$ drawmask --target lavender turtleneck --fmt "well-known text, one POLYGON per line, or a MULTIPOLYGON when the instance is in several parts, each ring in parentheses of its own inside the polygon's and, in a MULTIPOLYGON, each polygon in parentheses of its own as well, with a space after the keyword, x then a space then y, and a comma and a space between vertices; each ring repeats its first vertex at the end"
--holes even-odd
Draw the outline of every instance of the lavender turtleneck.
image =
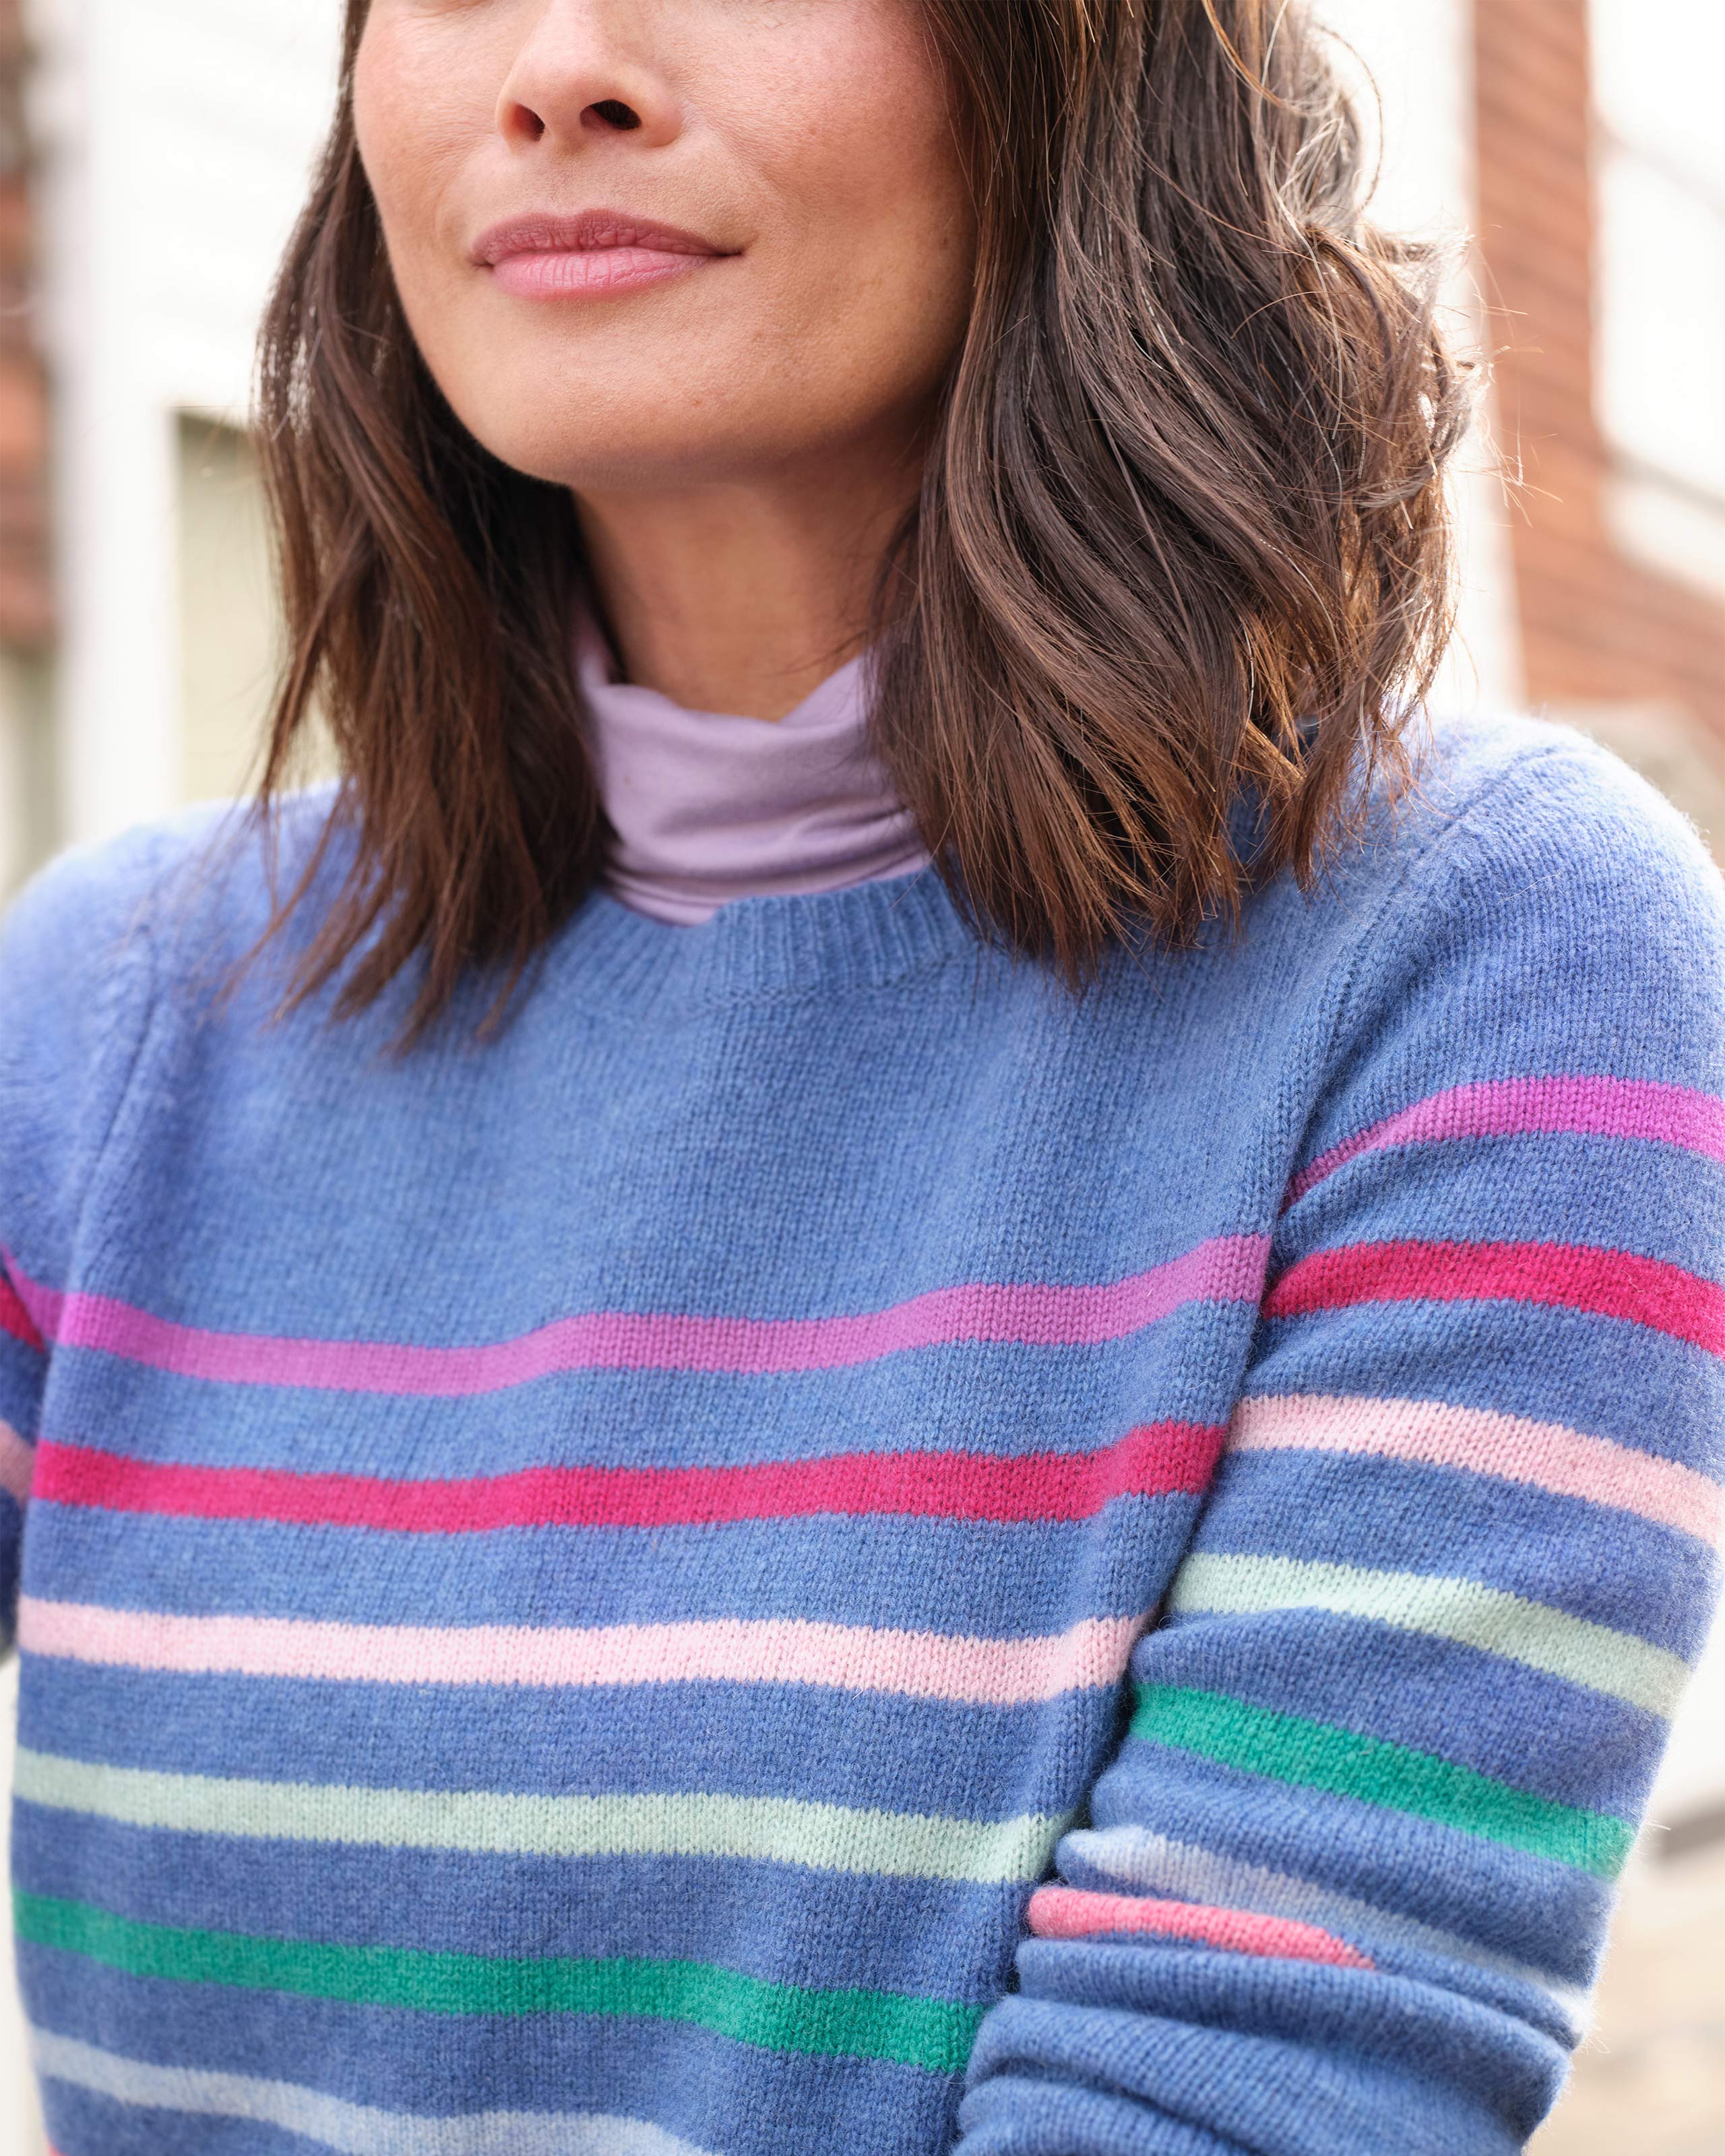
POLYGON ((918 833, 867 744, 864 660, 851 660, 779 721, 689 711, 657 691, 619 682, 605 640, 590 627, 580 637, 578 662, 605 808, 617 836, 604 881, 614 896, 635 911, 679 926, 701 923, 729 902, 746 896, 814 892, 907 874, 927 864, 918 833))

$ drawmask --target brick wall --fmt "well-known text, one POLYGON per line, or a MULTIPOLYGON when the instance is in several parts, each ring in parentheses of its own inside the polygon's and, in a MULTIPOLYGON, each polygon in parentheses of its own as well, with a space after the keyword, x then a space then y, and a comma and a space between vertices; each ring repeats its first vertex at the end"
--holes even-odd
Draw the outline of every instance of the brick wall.
POLYGON ((1605 514, 1612 458, 1596 418, 1594 393, 1594 235, 1587 0, 1476 0, 1480 223, 1493 341, 1498 352, 1498 423, 1503 451, 1524 479, 1514 517, 1513 553, 1529 697, 1576 714, 1586 705, 1662 706, 1697 726, 1725 752, 1725 606, 1625 557, 1615 546, 1605 514))

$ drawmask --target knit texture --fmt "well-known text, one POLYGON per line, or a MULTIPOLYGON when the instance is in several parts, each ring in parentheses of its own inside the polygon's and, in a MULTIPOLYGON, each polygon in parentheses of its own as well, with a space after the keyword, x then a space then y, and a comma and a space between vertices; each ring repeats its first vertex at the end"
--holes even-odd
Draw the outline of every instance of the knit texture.
MULTIPOLYGON (((391 1055, 413 981, 353 1024, 314 1006, 270 1026, 278 978, 224 984, 268 905, 258 849, 193 817, 60 862, 15 907, 0 955, 1 1591, 23 1656, 14 1850, 19 1959, 54 2141, 63 2156, 1491 2156, 1518 2149, 1557 2093, 1623 1863, 1717 1585, 1725 1307, 1725 931, 1717 881, 1689 829, 1615 763, 1559 731, 1510 723, 1441 730, 1420 785, 1307 896, 1281 881, 1189 954, 1122 953, 1083 1000, 973 940, 932 874, 810 896, 750 899, 679 929, 596 896, 559 936, 499 1038, 474 1042, 491 983, 426 1048, 391 1055)), ((328 805, 313 797, 288 814, 284 879, 328 805)))

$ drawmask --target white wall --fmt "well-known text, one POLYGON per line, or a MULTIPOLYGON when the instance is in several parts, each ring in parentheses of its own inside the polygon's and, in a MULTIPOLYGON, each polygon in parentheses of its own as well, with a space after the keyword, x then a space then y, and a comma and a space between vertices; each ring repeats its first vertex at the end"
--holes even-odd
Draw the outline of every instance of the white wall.
POLYGON ((179 603, 176 513, 178 411, 243 418, 247 408, 254 324, 330 111, 340 0, 30 0, 43 61, 33 114, 44 162, 45 334, 57 390, 58 564, 64 621, 59 739, 63 814, 67 836, 99 836, 172 805, 181 795, 179 603))
MULTIPOLYGON (((1465 0, 1316 0, 1321 18, 1354 50, 1376 88, 1365 109, 1382 126, 1378 140, 1382 173, 1374 207, 1380 221, 1390 228, 1446 239, 1456 246, 1459 259, 1448 295, 1451 331, 1466 349, 1476 350, 1482 340, 1476 265, 1466 243, 1476 223, 1472 3, 1465 0)), ((1444 708, 1512 709, 1523 701, 1523 678, 1509 557, 1508 512, 1491 446, 1489 401, 1481 432, 1462 453, 1453 483, 1462 555, 1459 633, 1435 699, 1444 708)))
POLYGON ((1719 117, 1718 86, 1725 76, 1725 14, 1714 0, 1593 0, 1600 183, 1599 363, 1601 422, 1622 465, 1607 494, 1613 529, 1625 551, 1715 598, 1725 597, 1725 130, 1719 117))

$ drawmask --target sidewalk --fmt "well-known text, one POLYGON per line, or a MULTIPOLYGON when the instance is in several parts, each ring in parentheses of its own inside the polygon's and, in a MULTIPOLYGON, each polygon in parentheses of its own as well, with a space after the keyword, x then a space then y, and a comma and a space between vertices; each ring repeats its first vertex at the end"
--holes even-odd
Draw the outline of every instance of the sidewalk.
POLYGON ((1529 2156, 1719 2156, 1725 2151, 1725 1841, 1673 1861, 1656 1861, 1644 1845, 1627 1879, 1599 1994, 1594 2030, 1579 2053, 1570 2087, 1545 2129, 1529 2144, 1529 2156))

